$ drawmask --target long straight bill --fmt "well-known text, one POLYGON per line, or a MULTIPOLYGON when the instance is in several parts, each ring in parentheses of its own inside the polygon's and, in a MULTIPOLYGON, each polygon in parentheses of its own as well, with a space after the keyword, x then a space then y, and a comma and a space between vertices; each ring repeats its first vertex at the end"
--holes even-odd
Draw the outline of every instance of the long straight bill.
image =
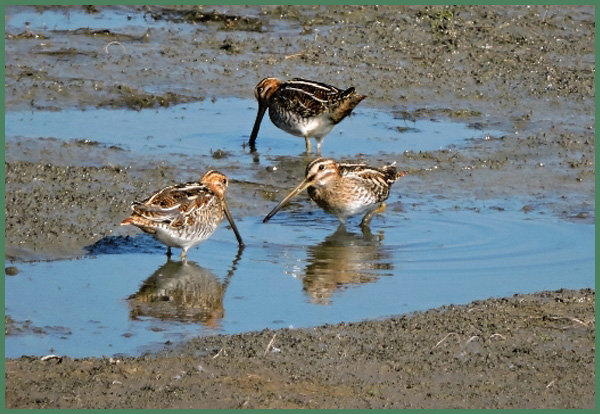
POLYGON ((271 218, 284 206, 294 197, 301 193, 301 192, 312 184, 312 181, 305 179, 284 198, 263 220, 263 223, 265 223, 271 218))
POLYGON ((260 127, 263 118, 265 113, 268 106, 264 104, 259 103, 258 111, 248 144, 252 148, 250 149, 255 149, 255 143, 260 127))
POLYGON ((235 224, 232 216, 224 199, 222 203, 224 212, 230 224, 232 229, 234 232, 238 242, 240 246, 244 245, 243 241, 235 224))

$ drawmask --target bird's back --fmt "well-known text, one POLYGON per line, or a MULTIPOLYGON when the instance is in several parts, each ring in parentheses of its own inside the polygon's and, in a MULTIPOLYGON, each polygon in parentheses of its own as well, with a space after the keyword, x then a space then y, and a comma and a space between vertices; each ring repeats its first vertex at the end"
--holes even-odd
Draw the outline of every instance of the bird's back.
POLYGON ((355 188, 355 191, 360 192, 374 203, 385 201, 388 197, 391 188, 394 183, 401 176, 394 165, 389 165, 379 168, 370 167, 365 164, 354 164, 340 163, 338 166, 343 180, 349 184, 346 185, 350 188, 355 188))
POLYGON ((194 226, 201 222, 205 222, 211 227, 216 227, 212 222, 216 221, 220 222, 223 214, 215 194, 205 185, 195 182, 166 187, 143 201, 132 203, 133 213, 128 224, 132 224, 141 228, 146 227, 162 227, 167 226, 175 229, 187 226, 194 226))
POLYGON ((323 113, 327 113, 334 124, 339 122, 353 110, 364 97, 355 93, 354 87, 343 90, 337 88, 320 82, 312 81, 299 78, 295 78, 282 84, 273 99, 276 107, 280 110, 294 113, 299 115, 304 118, 316 117, 323 113))

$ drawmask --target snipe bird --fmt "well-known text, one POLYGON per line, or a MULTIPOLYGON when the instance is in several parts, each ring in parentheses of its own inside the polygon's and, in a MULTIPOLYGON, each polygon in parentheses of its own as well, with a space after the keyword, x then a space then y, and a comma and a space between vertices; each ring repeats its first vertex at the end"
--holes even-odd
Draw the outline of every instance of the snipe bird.
POLYGON ((324 137, 356 107, 365 97, 356 93, 353 87, 344 90, 319 82, 298 78, 287 81, 282 81, 276 78, 268 77, 259 82, 254 91, 255 96, 258 102, 258 111, 249 142, 250 150, 255 151, 255 143, 263 116, 268 108, 269 116, 274 125, 288 133, 305 138, 307 154, 311 152, 311 144, 310 137, 315 137, 317 145, 317 153, 321 153, 321 145, 324 137))
POLYGON ((141 202, 133 202, 131 206, 133 211, 130 217, 121 222, 121 225, 133 225, 148 233, 167 246, 167 256, 171 257, 171 247, 182 248, 181 257, 185 258, 189 248, 202 242, 211 236, 222 221, 224 214, 228 220, 240 246, 243 246, 243 242, 225 200, 225 195, 229 182, 228 178, 223 174, 217 171, 212 170, 205 173, 198 182, 193 182, 166 187, 141 202))
POLYGON ((297 186, 264 218, 263 222, 267 222, 271 218, 294 197, 306 189, 310 197, 320 207, 327 212, 336 216, 343 225, 348 217, 359 214, 365 213, 360 226, 367 229, 374 214, 385 210, 384 201, 388 198, 390 190, 395 181, 407 173, 403 171, 398 172, 394 164, 386 165, 380 168, 374 168, 364 164, 340 163, 328 158, 318 158, 309 163, 306 168, 304 180, 297 186))

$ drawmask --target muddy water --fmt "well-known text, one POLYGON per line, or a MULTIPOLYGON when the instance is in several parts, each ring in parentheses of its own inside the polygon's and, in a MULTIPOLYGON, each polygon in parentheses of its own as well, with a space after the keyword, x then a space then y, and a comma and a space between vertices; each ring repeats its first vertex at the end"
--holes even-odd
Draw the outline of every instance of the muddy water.
MULTIPOLYGON (((17 326, 6 341, 6 356, 55 353, 74 356, 135 355, 200 335, 240 333, 268 328, 317 326, 321 324, 379 318, 454 303, 467 303, 478 298, 567 287, 577 288, 593 286, 593 226, 567 222, 537 214, 524 214, 519 200, 470 201, 468 209, 456 207, 460 201, 440 199, 431 204, 405 194, 403 178, 395 186, 386 212, 374 220, 372 233, 361 233, 355 219, 345 229, 302 196, 264 225, 255 211, 237 221, 247 247, 238 253, 232 232, 222 227, 212 239, 190 252, 188 263, 165 261, 164 248, 148 236, 116 229, 116 233, 85 247, 85 256, 76 260, 24 263, 14 262, 20 272, 6 281, 6 310, 17 326)), ((9 152, 6 158, 39 163, 51 156, 84 166, 130 163, 140 166, 143 160, 174 159, 185 153, 186 165, 196 157, 209 158, 212 166, 237 167, 232 176, 243 187, 243 182, 256 183, 264 173, 277 175, 273 165, 304 165, 304 140, 286 135, 266 121, 259 136, 260 162, 244 148, 246 127, 253 123, 256 103, 232 97, 164 108, 138 111, 105 109, 21 112, 6 113, 7 147, 23 149, 9 152), (98 148, 113 149, 98 158, 98 148), (65 148, 82 149, 73 156, 65 148), (297 162, 288 154, 298 152, 297 162)), ((475 142, 503 136, 503 131, 482 131, 467 124, 429 119, 406 119, 394 113, 366 107, 358 110, 325 140, 326 155, 342 158, 373 152, 373 148, 387 148, 377 154, 388 161, 399 159, 405 150, 415 154, 438 150, 459 150, 475 142)), ((278 183, 270 202, 263 202, 263 215, 287 189, 278 183)))
POLYGON ((6 339, 6 357, 55 353, 77 357, 123 354, 134 355, 193 337, 221 333, 232 334, 269 328, 317 326, 322 324, 378 318, 437 307, 448 303, 461 304, 480 298, 511 295, 515 293, 594 286, 594 226, 559 221, 549 217, 526 217, 521 213, 460 211, 435 213, 399 208, 399 202, 392 203, 384 215, 374 219, 372 234, 362 234, 355 221, 340 229, 336 221, 303 201, 264 224, 257 217, 248 217, 237 222, 247 246, 239 253, 232 232, 223 227, 208 241, 188 254, 188 263, 166 261, 163 248, 148 236, 114 237, 91 247, 89 256, 78 260, 18 263, 19 275, 6 278, 6 311, 21 327, 6 339))
MULTIPOLYGON (((99 109, 95 110, 31 111, 8 112, 5 117, 5 130, 7 143, 15 143, 25 137, 45 137, 66 140, 89 140, 107 146, 119 147, 143 157, 157 155, 164 158, 170 154, 202 155, 219 150, 238 156, 227 161, 236 163, 242 160, 243 148, 248 140, 250 130, 256 115, 256 101, 236 98, 224 98, 159 109, 148 109, 140 111, 99 109)), ((399 114, 366 107, 356 109, 351 117, 339 125, 325 138, 323 155, 335 157, 349 157, 357 154, 400 153, 404 151, 428 151, 454 147, 468 140, 484 138, 491 135, 500 136, 503 132, 492 129, 479 130, 463 123, 442 121, 434 119, 404 119, 399 114)), ((267 156, 301 155, 304 150, 304 139, 288 135, 278 129, 267 119, 262 125, 257 142, 257 146, 261 154, 267 156)), ((30 150, 30 156, 23 159, 34 162, 42 162, 42 153, 30 150)))

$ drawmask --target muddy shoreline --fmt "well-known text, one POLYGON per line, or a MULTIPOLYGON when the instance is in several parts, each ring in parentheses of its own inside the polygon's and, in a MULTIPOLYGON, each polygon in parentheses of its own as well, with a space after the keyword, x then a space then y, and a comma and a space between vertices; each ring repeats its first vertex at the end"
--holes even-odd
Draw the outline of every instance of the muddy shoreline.
POLYGON ((595 403, 595 295, 593 290, 569 291, 565 290, 475 302, 466 306, 450 306, 422 313, 383 320, 335 325, 306 329, 253 332, 240 335, 200 338, 160 354, 131 358, 87 358, 83 359, 24 357, 6 361, 6 408, 541 408, 593 408, 595 403))
MULTIPOLYGON (((230 96, 249 98, 257 81, 267 76, 289 77, 302 76, 341 85, 354 85, 368 97, 363 104, 393 112, 401 119, 448 119, 466 122, 475 128, 508 131, 505 135, 472 142, 460 149, 397 154, 398 163, 409 173, 401 185, 422 208, 439 198, 455 200, 458 208, 471 208, 470 200, 493 200, 496 209, 513 208, 515 198, 524 214, 546 214, 590 224, 595 222, 594 6, 370 6, 88 7, 51 7, 58 12, 98 15, 111 10, 148 22, 149 30, 133 31, 18 27, 7 29, 5 39, 5 111, 30 111, 99 108, 153 108, 230 96), (165 21, 177 23, 179 29, 167 29, 156 24, 165 21)), ((266 331, 233 336, 204 338, 159 354, 118 360, 61 358, 44 361, 28 357, 6 360, 6 406, 12 408, 204 407, 209 408, 368 408, 433 407, 590 408, 594 406, 594 291, 583 289, 495 299, 403 317, 302 330, 266 331)), ((190 170, 206 170, 217 163, 225 174, 235 177, 240 165, 228 165, 210 153, 198 160, 184 155, 174 163, 164 159, 145 160, 123 149, 75 138, 66 142, 48 137, 21 137, 5 143, 6 272, 18 272, 19 261, 71 258, 85 255, 88 247, 107 237, 134 234, 115 226, 128 213, 130 201, 166 184, 189 179, 190 170)), ((260 163, 244 166, 252 179, 231 187, 229 206, 239 217, 262 215, 264 201, 273 199, 276 190, 290 187, 303 172, 304 163, 293 155, 276 160, 288 173, 273 174, 260 163)), ((27 6, 8 6, 5 26, 21 11, 42 11, 46 8, 27 6)), ((354 158, 379 163, 378 155, 356 154, 354 158)))

